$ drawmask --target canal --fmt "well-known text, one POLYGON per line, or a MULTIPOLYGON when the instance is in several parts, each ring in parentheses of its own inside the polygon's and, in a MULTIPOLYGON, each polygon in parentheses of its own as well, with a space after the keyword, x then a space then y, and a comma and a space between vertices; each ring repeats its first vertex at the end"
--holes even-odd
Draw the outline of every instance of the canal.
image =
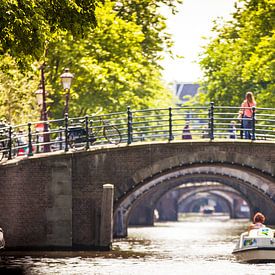
POLYGON ((228 274, 253 275, 253 274, 270 275, 275 274, 275 264, 242 264, 237 262, 231 253, 240 233, 246 230, 249 220, 231 220, 225 216, 214 216, 210 217, 192 216, 178 222, 156 223, 155 227, 135 227, 129 228, 129 235, 127 239, 115 240, 113 244, 113 251, 109 252, 98 252, 74 254, 63 256, 57 255, 49 257, 45 256, 1 257, 0 266, 0 274, 26 274, 24 275, 49 274, 75 275, 82 274, 130 274, 148 274, 152 275, 163 274, 188 274, 195 275, 220 274, 224 275, 228 274))

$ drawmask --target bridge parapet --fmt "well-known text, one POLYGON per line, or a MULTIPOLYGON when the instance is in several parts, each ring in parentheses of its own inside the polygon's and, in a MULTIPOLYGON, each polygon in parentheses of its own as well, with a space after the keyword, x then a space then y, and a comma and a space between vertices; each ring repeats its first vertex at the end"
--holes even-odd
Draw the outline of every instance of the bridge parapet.
POLYGON ((194 141, 202 139, 209 140, 219 139, 235 141, 241 141, 243 137, 243 132, 246 131, 251 135, 249 141, 253 141, 257 140, 264 141, 275 142, 274 118, 275 114, 275 108, 261 108, 253 109, 253 115, 251 119, 251 129, 243 129, 238 118, 239 107, 219 106, 212 104, 210 106, 192 107, 185 107, 139 110, 132 110, 128 107, 127 111, 123 112, 107 114, 69 118, 68 116, 63 118, 46 121, 31 122, 19 125, 0 125, 0 160, 4 157, 10 159, 14 157, 24 155, 31 156, 37 153, 48 153, 53 151, 84 150, 88 150, 92 145, 107 144, 120 144, 118 143, 130 144, 140 142, 145 142, 190 140, 194 141), (257 121, 254 113, 257 112, 257 121))

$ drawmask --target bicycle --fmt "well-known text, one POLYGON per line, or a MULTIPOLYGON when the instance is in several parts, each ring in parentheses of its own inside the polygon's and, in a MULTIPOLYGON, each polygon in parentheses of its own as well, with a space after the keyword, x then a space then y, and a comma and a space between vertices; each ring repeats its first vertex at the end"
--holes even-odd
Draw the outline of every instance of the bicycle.
POLYGON ((24 135, 22 131, 19 131, 19 133, 16 133, 12 131, 9 133, 10 130, 8 126, 1 124, 0 125, 0 161, 5 158, 9 158, 10 157, 12 158, 16 156, 22 156, 27 154, 27 142, 23 138, 27 136, 25 135, 24 135), (11 137, 8 136, 11 135, 11 137))
POLYGON ((68 127, 68 143, 70 147, 70 148, 74 148, 81 147, 81 144, 86 143, 88 137, 88 141, 92 144, 103 137, 110 143, 113 144, 118 144, 121 142, 122 138, 121 134, 117 127, 108 123, 107 121, 102 119, 102 117, 98 117, 100 118, 96 121, 92 121, 92 119, 89 123, 88 132, 87 134, 87 130, 83 126, 84 121, 81 121, 81 124, 75 125, 68 127))
MULTIPOLYGON (((1 161, 5 158, 9 159, 10 146, 9 146, 10 141, 9 140, 8 135, 5 130, 4 132, 3 130, 1 131, 0 132, 0 161, 1 161)), ((11 146, 13 149, 11 151, 11 157, 14 157, 16 155, 15 152, 14 146, 12 140, 12 146, 11 146)))
POLYGON ((6 147, 4 142, 2 140, 0 143, 0 160, 1 162, 3 158, 7 158, 8 156, 8 154, 7 147, 6 147))
POLYGON ((8 130, 6 125, 4 124, 0 124, 0 161, 4 158, 8 158, 9 153, 8 144, 8 130))

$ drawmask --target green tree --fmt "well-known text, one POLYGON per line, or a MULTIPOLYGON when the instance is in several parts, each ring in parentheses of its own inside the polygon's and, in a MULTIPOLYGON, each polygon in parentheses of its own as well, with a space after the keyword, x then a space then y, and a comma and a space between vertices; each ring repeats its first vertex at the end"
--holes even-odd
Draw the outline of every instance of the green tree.
POLYGON ((65 97, 60 81, 60 75, 67 66, 75 75, 71 91, 70 108, 70 116, 76 116, 95 112, 102 109, 102 112, 125 111, 127 104, 134 108, 160 107, 170 105, 171 94, 161 81, 161 70, 158 61, 161 51, 170 47, 172 42, 170 36, 165 33, 165 18, 159 14, 158 6, 166 5, 175 10, 175 4, 180 0, 163 0, 151 1, 147 0, 121 1, 119 6, 117 1, 104 1, 104 5, 93 1, 32 1, 23 0, 21 1, 2 1, 0 4, 3 23, 0 27, 0 55, 5 58, 0 60, 0 65, 3 93, 0 100, 3 105, 0 109, 0 117, 6 117, 9 121, 18 122, 30 120, 30 115, 34 116, 33 121, 39 117, 39 109, 34 101, 34 92, 38 86, 40 77, 39 66, 46 61, 45 75, 46 79, 47 100, 50 117, 55 118, 63 115, 65 97), (13 96, 13 102, 7 110, 7 95, 13 96), (88 13, 78 21, 77 16, 84 12, 88 13), (35 61, 31 66, 26 66, 22 71, 22 65, 35 61), (77 9, 81 5, 90 5, 88 9, 83 8, 77 9), (20 97, 24 98, 24 106, 20 104, 20 97), (94 18, 98 18, 98 23, 96 27, 94 18), (98 5, 96 13, 94 7, 98 5), (8 112, 13 114, 11 117, 8 112), (21 114, 20 118, 17 113, 21 114))
POLYGON ((245 94, 248 90, 252 90, 256 97, 258 106, 265 107, 274 107, 275 99, 274 100, 275 52, 274 41, 275 9, 274 0, 239 0, 243 4, 233 13, 233 19, 222 26, 216 25, 214 29, 218 34, 216 38, 212 39, 206 47, 200 63, 204 71, 203 90, 207 91, 203 99, 205 101, 213 101, 217 104, 222 105, 234 105, 238 106, 243 99, 245 94))
POLYGON ((37 88, 37 81, 33 81, 37 76, 32 72, 25 74, 21 73, 15 61, 12 57, 8 55, 4 55, 1 60, 0 81, 0 120, 3 120, 9 123, 16 124, 25 123, 32 120, 37 120, 40 118, 39 113, 39 109, 37 105, 34 93, 37 88))
POLYGON ((12 56, 22 65, 41 57, 45 48, 45 42, 54 40, 59 31, 65 31, 70 33, 76 38, 84 35, 89 28, 96 25, 96 20, 94 15, 94 11, 97 3, 102 1, 82 0, 70 0, 72 1, 62 0, 1 0, 0 5, 0 55, 7 53, 12 56))
POLYGON ((144 54, 142 44, 145 38, 142 31, 142 27, 133 22, 129 21, 128 22, 117 16, 117 12, 113 11, 113 4, 106 2, 105 5, 96 9, 96 15, 98 22, 98 26, 91 30, 87 38, 75 41, 72 36, 66 36, 59 42, 51 45, 49 49, 49 58, 48 63, 50 67, 48 77, 51 81, 53 89, 51 93, 52 104, 51 105, 51 114, 54 118, 62 115, 64 107, 64 94, 60 85, 60 74, 65 67, 70 67, 71 71, 75 74, 71 91, 70 106, 70 116, 84 115, 86 113, 93 113, 100 109, 104 112, 126 111, 126 107, 129 105, 134 108, 159 107, 166 105, 169 101, 170 93, 161 82, 160 70, 158 66, 148 61, 148 58, 144 54))
POLYGON ((118 12, 117 15, 128 22, 133 22, 141 27, 141 29, 144 35, 144 39, 141 44, 144 53, 149 61, 156 64, 160 57, 159 53, 165 50, 169 50, 173 44, 173 42, 170 34, 166 32, 166 19, 160 12, 160 7, 163 6, 170 8, 171 11, 174 15, 177 11, 177 4, 182 3, 182 0, 133 0, 122 0, 118 2, 117 1, 113 1, 116 2, 114 9, 118 12))

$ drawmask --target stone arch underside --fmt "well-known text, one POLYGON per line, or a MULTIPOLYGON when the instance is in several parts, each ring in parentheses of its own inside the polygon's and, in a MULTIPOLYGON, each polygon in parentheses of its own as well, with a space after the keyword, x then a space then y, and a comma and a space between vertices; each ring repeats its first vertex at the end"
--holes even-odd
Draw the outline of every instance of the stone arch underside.
POLYGON ((198 193, 206 192, 210 194, 213 194, 222 198, 226 201, 227 207, 229 209, 230 217, 233 218, 238 217, 235 215, 234 206, 234 198, 245 200, 244 196, 243 196, 237 191, 231 187, 225 185, 217 184, 216 183, 212 185, 207 184, 209 185, 200 186, 196 188, 191 188, 187 190, 180 195, 178 199, 178 205, 183 204, 182 208, 188 209, 188 207, 192 207, 191 205, 187 206, 190 203, 191 204, 193 196, 198 193))
POLYGON ((141 179, 139 183, 131 187, 129 191, 120 198, 116 200, 115 207, 114 236, 127 236, 127 225, 131 211, 140 203, 147 200, 151 197, 156 198, 151 200, 152 207, 161 196, 167 192, 184 183, 193 183, 211 181, 221 183, 231 187, 239 192, 244 200, 249 204, 252 214, 256 211, 260 211, 264 212, 269 224, 275 224, 274 212, 275 210, 275 187, 271 177, 265 175, 256 170, 238 165, 212 164, 197 164, 177 167, 164 172, 160 171, 157 175, 147 178, 141 179))
POLYGON ((205 183, 195 183, 185 184, 174 189, 166 192, 166 188, 165 190, 159 189, 151 195, 151 197, 146 196, 146 199, 140 200, 137 206, 131 211, 129 224, 134 225, 152 225, 154 222, 154 209, 158 209, 158 216, 159 220, 164 221, 178 221, 178 207, 182 200, 193 195, 198 192, 209 191, 214 192, 221 192, 219 197, 219 201, 223 206, 223 208, 226 208, 229 213, 231 218, 236 218, 241 217, 235 213, 235 209, 232 197, 233 196, 238 199, 243 200, 238 191, 235 190, 228 186, 224 185, 214 182, 207 182, 205 183), (165 193, 162 197, 163 191, 165 193))

